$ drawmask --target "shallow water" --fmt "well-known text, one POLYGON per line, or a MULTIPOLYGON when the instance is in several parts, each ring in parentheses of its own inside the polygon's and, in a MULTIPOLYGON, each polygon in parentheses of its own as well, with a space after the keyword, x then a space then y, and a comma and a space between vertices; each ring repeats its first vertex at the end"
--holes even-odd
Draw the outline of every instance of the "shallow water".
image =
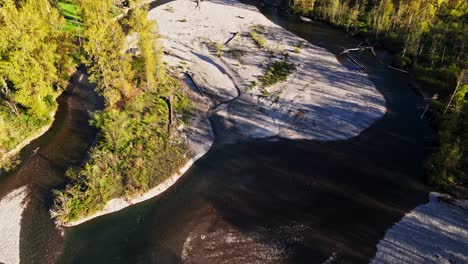
MULTIPOLYGON (((79 138, 64 137, 62 150, 56 146, 48 152, 50 168, 42 167, 41 172, 52 176, 37 176, 30 159, 25 161, 31 169, 6 181, 16 182, 25 179, 41 179, 34 189, 35 203, 24 217, 25 230, 21 242, 21 258, 23 263, 40 263, 55 262, 57 257, 60 263, 201 263, 320 263, 334 255, 338 262, 351 263, 366 263, 375 253, 376 245, 387 229, 405 213, 427 200, 428 187, 424 185, 423 164, 431 149, 431 131, 426 120, 419 120, 422 111, 423 99, 410 88, 406 75, 389 69, 380 62, 391 59, 385 52, 379 52, 379 58, 367 53, 356 54, 356 58, 368 68, 370 77, 386 100, 388 111, 384 117, 357 137, 346 141, 330 142, 275 140, 261 140, 224 145, 221 134, 211 151, 195 164, 169 191, 158 197, 66 230, 62 239, 47 216, 47 208, 50 204, 50 187, 61 183, 65 166, 77 162, 64 157, 73 153, 82 158, 84 151, 74 143, 86 147, 92 140, 93 134, 79 138)), ((343 48, 357 46, 358 40, 348 37, 344 33, 320 23, 307 23, 272 8, 262 10, 272 21, 317 45, 328 49, 335 54, 343 48)), ((86 120, 77 121, 73 115, 59 118, 52 131, 38 141, 50 141, 63 126, 77 133, 86 120)), ((1 180, 0 194, 16 184, 1 180)), ((348 60, 342 59, 343 64, 353 67, 348 60)), ((58 115, 65 113, 63 106, 58 115)))

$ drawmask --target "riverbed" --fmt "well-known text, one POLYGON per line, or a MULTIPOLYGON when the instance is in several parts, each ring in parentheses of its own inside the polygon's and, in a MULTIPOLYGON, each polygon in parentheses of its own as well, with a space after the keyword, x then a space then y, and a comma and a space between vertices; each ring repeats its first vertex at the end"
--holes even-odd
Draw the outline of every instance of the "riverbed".
MULTIPOLYGON (((201 159, 167 192, 156 198, 66 230, 64 250, 59 262, 64 263, 90 262, 138 263, 320 263, 332 258, 349 263, 364 263, 374 256, 378 242, 389 227, 417 205, 426 203, 429 189, 424 183, 423 164, 431 149, 431 132, 426 119, 420 120, 425 101, 409 85, 408 76, 386 68, 392 57, 384 51, 378 51, 378 58, 365 52, 354 56, 369 69, 370 79, 384 97, 388 111, 384 117, 353 139, 338 142, 298 141, 278 139, 251 140, 228 145, 218 129, 215 144, 207 155, 201 159)), ((344 48, 357 46, 360 41, 323 24, 314 22, 308 23, 272 7, 261 10, 270 20, 316 45, 336 54, 344 48)), ((354 68, 351 62, 339 56, 340 62, 346 67, 354 68)))
MULTIPOLYGON (((355 54, 356 59, 366 66, 371 81, 384 97, 387 109, 384 117, 352 139, 333 142, 322 142, 310 140, 259 139, 226 144, 222 132, 218 130, 216 141, 211 150, 201 159, 170 189, 162 195, 118 212, 95 219, 73 228, 65 229, 63 238, 48 216, 51 196, 50 189, 62 182, 64 168, 82 160, 96 132, 87 126, 88 115, 84 108, 75 108, 63 100, 52 130, 24 151, 24 165, 12 176, 0 181, 0 196, 24 185, 31 186, 31 200, 23 216, 20 246, 22 262, 59 263, 196 263, 320 263, 332 258, 348 263, 364 263, 374 256, 377 244, 389 227, 418 205, 426 203, 429 189, 424 183, 423 165, 431 149, 431 132, 426 119, 419 120, 425 104, 425 100, 410 88, 407 75, 388 69, 386 65, 392 57, 384 51, 378 51, 376 58, 370 53, 355 54), (41 146, 39 153, 31 156, 31 150, 41 146), (60 136, 64 128, 68 132, 60 136)), ((263 8, 262 13, 271 21, 316 45, 336 54, 344 48, 357 46, 360 41, 318 22, 305 22, 276 8, 263 8)), ((356 68, 346 58, 337 57, 345 67, 356 68)), ((82 98, 70 92, 63 98, 82 98)))

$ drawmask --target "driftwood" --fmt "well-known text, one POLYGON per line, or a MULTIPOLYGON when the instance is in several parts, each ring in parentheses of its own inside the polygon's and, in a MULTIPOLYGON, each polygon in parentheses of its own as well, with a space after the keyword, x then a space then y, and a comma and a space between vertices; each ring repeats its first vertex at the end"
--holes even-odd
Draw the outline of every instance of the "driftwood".
POLYGON ((386 66, 389 68, 397 71, 408 74, 408 71, 397 68, 389 65, 386 66))
POLYGON ((191 81, 195 86, 199 92, 202 97, 204 97, 204 94, 202 90, 198 85, 191 74, 188 72, 185 73, 191 81))
POLYGON ((456 87, 451 97, 449 102, 446 107, 443 113, 443 115, 445 115, 449 108, 456 94, 456 93, 461 85, 461 84, 464 79, 464 75, 465 71, 462 71, 460 74, 460 76, 458 78, 456 87))
POLYGON ((355 48, 345 49, 338 55, 347 54, 352 51, 357 51, 361 52, 366 50, 370 50, 376 57, 376 54, 373 46, 362 46, 363 43, 362 42, 355 48))
POLYGON ((240 33, 238 32, 231 32, 231 36, 232 35, 224 44, 224 46, 226 46, 240 33))
POLYGON ((169 129, 172 127, 173 121, 173 113, 172 102, 173 96, 171 95, 168 97, 161 96, 161 97, 166 103, 168 107, 169 111, 169 121, 167 129, 167 133, 170 135, 171 130, 169 129))

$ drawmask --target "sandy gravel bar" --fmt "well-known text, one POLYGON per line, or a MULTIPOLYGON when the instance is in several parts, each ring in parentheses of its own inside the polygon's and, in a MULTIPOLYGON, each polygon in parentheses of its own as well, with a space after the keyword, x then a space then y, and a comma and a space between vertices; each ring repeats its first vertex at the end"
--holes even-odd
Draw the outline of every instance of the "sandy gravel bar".
POLYGON ((23 212, 27 204, 27 197, 28 191, 26 185, 9 193, 0 200, 0 263, 15 264, 20 262, 20 241, 21 221, 23 212))
POLYGON ((218 102, 235 97, 240 90, 240 96, 217 113, 234 125, 240 134, 246 137, 259 138, 274 136, 293 139, 340 140, 354 137, 370 126, 384 115, 386 111, 384 98, 371 82, 366 74, 357 68, 343 66, 337 59, 335 55, 322 48, 310 44, 301 38, 271 22, 254 7, 242 4, 234 0, 219 0, 203 1, 200 9, 195 9, 195 3, 187 0, 177 0, 151 10, 149 16, 158 22, 166 53, 165 59, 171 67, 184 68, 193 73, 194 77, 203 89, 218 102), (263 96, 260 86, 251 88, 252 80, 261 83, 260 78, 266 71, 267 67, 282 58, 288 53, 289 61, 297 67, 287 81, 266 88, 269 95, 263 96), (252 39, 249 34, 254 26, 261 31, 260 35, 266 39, 265 48, 259 48, 252 39), (239 33, 229 44, 223 45, 235 32, 239 33), (295 49, 299 46, 299 52, 295 49))
POLYGON ((417 207, 387 231, 385 237, 378 243, 376 255, 371 262, 372 264, 391 263, 412 263, 416 264, 423 263, 468 263, 468 201, 446 201, 440 200, 450 198, 446 195, 442 195, 437 193, 431 193, 429 203, 417 207))

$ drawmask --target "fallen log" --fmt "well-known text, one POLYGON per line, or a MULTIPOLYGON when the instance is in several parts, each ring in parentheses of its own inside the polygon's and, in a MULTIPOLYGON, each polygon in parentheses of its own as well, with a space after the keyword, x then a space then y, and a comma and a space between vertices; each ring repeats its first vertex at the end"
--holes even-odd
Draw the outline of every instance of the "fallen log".
POLYGON ((362 45, 362 41, 356 48, 345 49, 338 55, 346 54, 352 51, 357 51, 361 52, 366 50, 370 50, 376 57, 376 54, 373 46, 360 46, 362 45))
POLYGON ((173 97, 171 94, 169 97, 161 96, 160 98, 164 100, 162 101, 165 101, 168 107, 168 118, 169 120, 167 130, 168 135, 172 134, 171 133, 171 129, 173 122, 173 114, 172 101, 173 97))
POLYGON ((389 65, 386 66, 389 68, 397 71, 408 74, 408 71, 397 68, 389 65))

